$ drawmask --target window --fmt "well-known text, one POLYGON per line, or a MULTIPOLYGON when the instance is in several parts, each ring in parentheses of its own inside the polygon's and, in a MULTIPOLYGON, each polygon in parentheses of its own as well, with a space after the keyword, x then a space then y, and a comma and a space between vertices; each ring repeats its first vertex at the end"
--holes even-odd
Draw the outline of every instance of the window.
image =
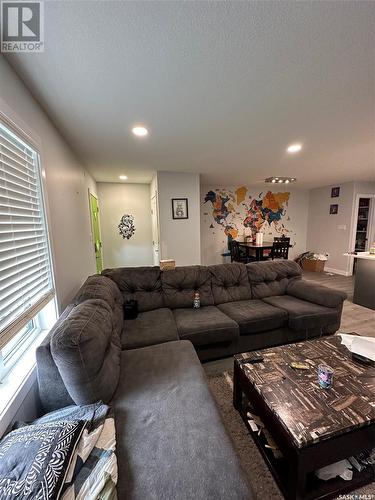
POLYGON ((0 352, 0 381, 2 381, 32 342, 40 330, 35 319, 26 324, 9 342, 8 341, 0 352))
POLYGON ((40 168, 39 154, 12 131, 0 122, 0 379, 7 369, 32 340, 40 329, 38 325, 37 315, 54 296, 48 236, 46 224, 40 168))

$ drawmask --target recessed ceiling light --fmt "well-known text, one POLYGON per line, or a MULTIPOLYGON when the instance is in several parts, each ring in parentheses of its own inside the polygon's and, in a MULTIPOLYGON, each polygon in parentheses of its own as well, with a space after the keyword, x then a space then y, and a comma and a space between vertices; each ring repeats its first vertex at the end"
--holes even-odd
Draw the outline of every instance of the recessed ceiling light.
POLYGON ((288 146, 287 151, 289 153, 296 153, 302 150, 302 145, 297 143, 296 144, 292 144, 288 146))
POLYGON ((133 134, 139 137, 144 137, 148 135, 148 131, 145 127, 141 126, 136 126, 132 128, 132 130, 133 134))
POLYGON ((120 175, 119 178, 121 180, 126 180, 129 178, 125 175, 120 175))

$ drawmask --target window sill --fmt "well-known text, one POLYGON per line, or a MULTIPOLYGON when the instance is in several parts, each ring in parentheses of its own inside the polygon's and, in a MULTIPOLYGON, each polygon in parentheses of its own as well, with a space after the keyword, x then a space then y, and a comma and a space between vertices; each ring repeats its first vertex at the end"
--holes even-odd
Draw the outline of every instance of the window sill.
POLYGON ((36 368, 35 351, 48 333, 49 330, 42 330, 6 376, 0 383, 0 437, 4 434, 18 411, 28 393, 36 381, 36 368))

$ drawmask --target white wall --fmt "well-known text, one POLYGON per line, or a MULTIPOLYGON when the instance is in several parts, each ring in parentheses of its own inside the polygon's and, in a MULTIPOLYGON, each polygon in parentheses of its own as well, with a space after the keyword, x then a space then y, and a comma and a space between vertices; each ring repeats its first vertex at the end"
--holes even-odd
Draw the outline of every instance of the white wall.
POLYGON ((355 202, 357 194, 370 194, 375 192, 375 183, 361 182, 351 182, 340 184, 338 183, 334 186, 328 186, 314 189, 310 191, 310 197, 307 242, 308 249, 315 252, 324 253, 329 253, 329 258, 326 264, 326 269, 343 274, 350 274, 351 270, 349 257, 342 255, 346 252, 353 251, 352 244, 352 235, 354 224, 356 223, 355 202), (340 186, 340 196, 335 198, 331 198, 331 187, 340 186), (338 213, 334 215, 329 214, 329 209, 331 204, 338 204, 338 213))
MULTIPOLYGON (((23 130, 40 152, 42 167, 45 173, 46 200, 52 251, 57 301, 60 311, 64 308, 87 277, 95 272, 95 258, 91 238, 90 215, 88 201, 88 188, 96 194, 96 183, 79 163, 71 150, 35 100, 0 53, 0 116, 23 130)), ((17 411, 18 402, 11 410, 16 413, 13 419, 29 420, 35 418, 37 411, 37 390, 35 381, 17 411)))
POLYGON ((305 190, 300 190, 292 186, 288 187, 280 187, 275 186, 265 187, 244 186, 246 191, 245 199, 237 204, 236 190, 241 186, 229 186, 224 187, 212 186, 201 186, 201 230, 202 252, 202 264, 207 265, 221 263, 225 261, 220 254, 228 252, 228 238, 224 231, 227 226, 233 226, 238 232, 237 239, 243 239, 244 227, 243 223, 252 199, 261 200, 268 191, 275 192, 289 192, 289 200, 284 205, 284 214, 279 223, 270 225, 266 222, 261 226, 265 241, 273 241, 273 237, 282 233, 291 238, 292 247, 289 252, 289 258, 293 258, 306 250, 306 235, 309 192, 305 190), (204 202, 206 195, 210 191, 221 194, 225 197, 230 197, 226 205, 229 210, 227 218, 221 223, 215 221, 213 212, 214 208, 210 201, 204 202))
POLYGON ((153 265, 151 218, 150 189, 150 184, 103 183, 97 183, 101 232, 103 248, 103 258, 104 268, 108 268, 128 266, 136 266, 153 265), (126 214, 133 215, 136 230, 134 234, 129 240, 123 239, 118 230, 121 217, 126 214))
MULTIPOLYGON (((357 194, 375 194, 375 181, 371 182, 357 181, 355 182, 354 183, 354 193, 357 194)), ((374 179, 375 177, 375 171, 374 173, 374 179)))
POLYGON ((161 259, 175 259, 176 265, 180 266, 189 265, 196 265, 201 263, 200 220, 200 195, 199 174, 168 172, 164 171, 157 172, 157 181, 159 212, 160 249, 161 259), (188 198, 188 219, 176 220, 172 219, 172 198, 188 198))
POLYGON ((96 189, 95 182, 79 163, 66 143, 24 85, 16 75, 2 55, 0 55, 0 111, 21 128, 38 144, 41 155, 42 166, 46 174, 46 186, 49 217, 49 222, 56 286, 57 300, 61 311, 70 300, 87 276, 95 272, 95 258, 91 238, 90 217, 88 201, 88 187, 95 193, 96 189))

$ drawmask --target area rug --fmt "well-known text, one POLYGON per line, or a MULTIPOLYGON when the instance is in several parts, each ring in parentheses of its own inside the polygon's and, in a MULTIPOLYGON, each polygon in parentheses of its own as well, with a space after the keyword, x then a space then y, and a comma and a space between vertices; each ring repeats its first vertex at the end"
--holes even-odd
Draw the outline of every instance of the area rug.
MULTIPOLYGON (((225 427, 231 437, 240 459, 242 467, 249 481, 251 487, 255 495, 258 500, 283 500, 284 498, 268 468, 245 426, 239 414, 234 408, 232 402, 233 374, 229 371, 221 374, 208 376, 209 385, 215 398, 223 419, 225 427)), ((356 490, 350 495, 346 495, 345 498, 375 498, 375 483, 356 490)))

